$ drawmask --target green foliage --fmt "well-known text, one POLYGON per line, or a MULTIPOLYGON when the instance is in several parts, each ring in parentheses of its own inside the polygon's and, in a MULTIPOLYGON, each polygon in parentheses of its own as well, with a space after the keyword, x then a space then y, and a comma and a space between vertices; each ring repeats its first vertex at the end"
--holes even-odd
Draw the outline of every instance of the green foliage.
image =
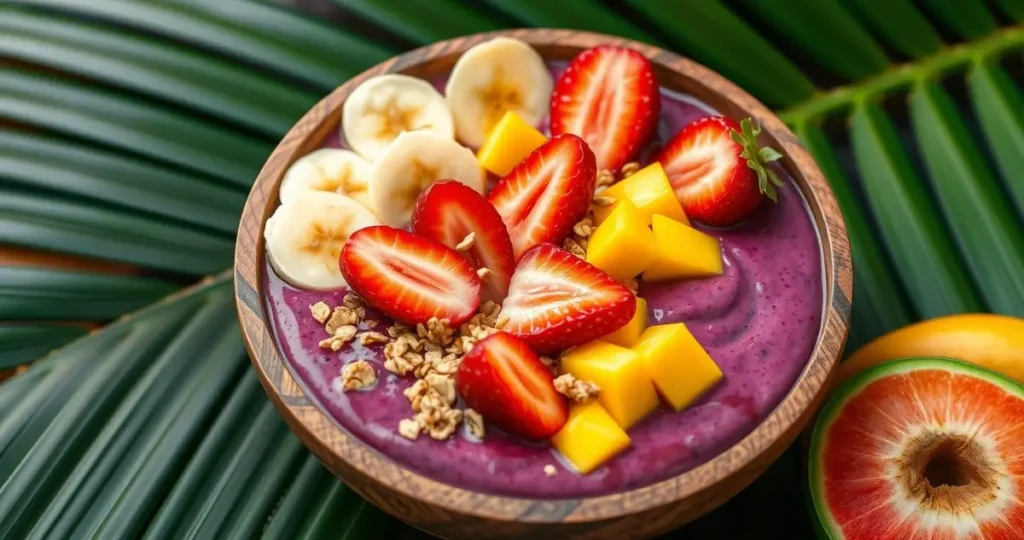
MULTIPOLYGON (((237 220, 249 187, 277 140, 318 98, 353 75, 408 48, 467 33, 517 26, 563 27, 610 33, 667 47, 717 70, 781 113, 821 166, 845 216, 853 251, 855 288, 851 348, 919 318, 987 309, 1024 316, 1024 242, 1019 235, 1024 214, 1024 103, 1015 68, 1000 62, 1024 48, 1024 28, 998 28, 1001 20, 1024 20, 1021 0, 978 2, 890 0, 564 0, 559 2, 483 0, 333 0, 337 25, 265 0, 7 0, 0 13, 0 244, 132 264, 137 273, 0 267, 0 371, 64 347, 0 387, 0 537, 348 538, 421 537, 358 498, 323 469, 281 423, 244 358, 227 276, 93 333, 58 321, 107 322, 164 296, 177 285, 230 267, 237 220)), ((766 527, 805 537, 802 503, 790 495, 801 468, 798 449, 791 449, 772 469, 732 502, 678 533, 685 537, 756 538, 766 527)), ((774 155, 758 150, 747 153, 769 162, 774 155)))

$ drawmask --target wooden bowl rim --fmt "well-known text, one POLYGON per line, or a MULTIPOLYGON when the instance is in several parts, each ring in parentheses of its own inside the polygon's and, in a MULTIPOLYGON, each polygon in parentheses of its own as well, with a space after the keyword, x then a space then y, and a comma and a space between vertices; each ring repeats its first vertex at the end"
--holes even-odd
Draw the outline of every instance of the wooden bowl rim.
MULTIPOLYGON (((819 405, 847 338, 852 296, 852 266, 845 223, 832 193, 819 168, 794 135, 766 106, 720 75, 691 60, 647 44, 596 33, 555 29, 514 29, 480 33, 430 44, 391 58, 351 78, 312 107, 281 140, 262 168, 245 204, 236 243, 235 260, 236 307, 250 358, 263 386, 292 430, 332 471, 362 495, 361 483, 374 483, 417 501, 417 508, 436 506, 461 514, 499 521, 544 523, 604 521, 634 514, 692 497, 740 472, 785 437, 793 439, 808 421, 807 409, 819 405), (283 360, 264 316, 264 259, 263 226, 277 204, 277 190, 284 170, 297 158, 323 143, 322 124, 340 125, 341 104, 351 91, 366 78, 385 73, 415 71, 433 61, 448 67, 469 47, 497 36, 515 37, 537 47, 546 60, 571 58, 571 54, 545 54, 544 49, 580 50, 603 43, 634 48, 651 60, 658 70, 703 86, 707 95, 684 91, 707 102, 722 101, 754 118, 762 125, 763 135, 786 157, 785 166, 806 197, 818 230, 824 269, 823 322, 812 354, 794 385, 769 415, 741 440, 703 464, 670 478, 631 490, 590 497, 559 499, 535 499, 480 493, 442 483, 408 469, 345 431, 303 391, 289 364, 283 360)), ((662 76, 661 85, 672 89, 662 76)))

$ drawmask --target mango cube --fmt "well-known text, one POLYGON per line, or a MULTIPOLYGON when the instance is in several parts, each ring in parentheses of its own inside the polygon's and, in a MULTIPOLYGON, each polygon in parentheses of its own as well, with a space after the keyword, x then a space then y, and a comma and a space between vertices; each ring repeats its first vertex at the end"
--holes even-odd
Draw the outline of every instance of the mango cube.
MULTIPOLYGON (((655 162, 599 193, 601 196, 615 198, 616 202, 627 199, 634 203, 649 224, 652 215, 659 214, 685 224, 690 224, 687 217, 660 163, 655 162)), ((612 205, 595 208, 595 223, 601 224, 612 212, 612 205)))
POLYGON ((581 474, 588 474, 605 462, 628 448, 631 442, 627 434, 597 401, 591 400, 585 403, 571 406, 568 420, 561 430, 552 437, 551 442, 554 447, 573 464, 581 474))
POLYGON ((561 357, 563 370, 579 379, 595 382, 599 388, 598 400, 604 408, 619 425, 623 429, 628 429, 638 421, 656 409, 660 403, 656 390, 639 354, 633 350, 601 341, 594 341, 571 350, 561 357))
POLYGON ((638 296, 636 299, 636 310, 633 317, 626 325, 615 331, 601 338, 601 340, 619 346, 629 348, 636 344, 639 340, 641 335, 646 328, 647 322, 647 305, 645 299, 638 296))
POLYGON ((545 143, 548 139, 543 134, 512 111, 506 111, 502 117, 489 134, 484 144, 479 150, 477 156, 480 165, 485 169, 499 176, 505 176, 520 162, 532 152, 545 143))
POLYGON ((722 275, 723 266, 720 241, 716 238, 664 216, 655 214, 652 218, 652 226, 658 258, 648 266, 641 276, 643 280, 652 282, 686 278, 722 275))
POLYGON ((699 343, 682 323, 673 324, 653 326, 646 329, 634 349, 640 356, 657 389, 669 404, 677 411, 681 410, 691 404, 724 377, 721 370, 699 343))
POLYGON ((604 271, 617 280, 633 278, 642 272, 659 257, 654 234, 648 227, 645 218, 631 201, 623 200, 618 203, 607 220, 594 230, 588 241, 586 261, 604 271))

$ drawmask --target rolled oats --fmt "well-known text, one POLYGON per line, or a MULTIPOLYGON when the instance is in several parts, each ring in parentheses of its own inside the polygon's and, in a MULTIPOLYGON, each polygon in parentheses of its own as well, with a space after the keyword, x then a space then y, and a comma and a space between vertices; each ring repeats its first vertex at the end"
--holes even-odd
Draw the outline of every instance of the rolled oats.
POLYGON ((624 179, 634 174, 640 170, 640 164, 637 162, 630 162, 623 165, 620 170, 620 178, 624 179))
POLYGON ((463 420, 470 434, 474 437, 481 440, 485 438, 485 427, 483 418, 479 413, 472 409, 467 408, 463 412, 463 420))
POLYGON ((332 350, 333 351, 339 351, 343 346, 354 338, 357 331, 355 326, 347 325, 336 328, 331 337, 322 340, 318 343, 319 347, 332 350))
POLYGON ((554 384, 556 391, 577 402, 584 402, 598 395, 599 389, 597 385, 590 381, 585 381, 577 379, 571 374, 563 374, 554 379, 554 384))
POLYGON ((342 371, 342 387, 344 391, 350 391, 363 389, 371 387, 377 381, 377 376, 376 371, 370 363, 364 360, 357 360, 346 365, 342 371))
POLYGON ((343 306, 336 307, 325 324, 325 330, 330 334, 335 334, 337 329, 344 326, 353 326, 357 324, 360 318, 357 313, 353 309, 343 306))
POLYGON ((573 233, 578 236, 585 238, 590 237, 594 229, 592 219, 588 217, 583 219, 579 222, 574 225, 573 229, 573 233))
POLYGON ((390 342, 388 336, 374 331, 364 331, 357 336, 362 345, 367 345, 390 342))
POLYGON ((324 301, 319 301, 309 307, 312 316, 318 323, 323 324, 326 322, 331 313, 331 309, 324 301))
POLYGON ((410 419, 404 419, 399 422, 398 430, 400 435, 410 440, 416 440, 423 427, 423 426, 415 417, 410 419))
POLYGON ((473 246, 475 239, 475 233, 471 232, 458 244, 457 244, 455 249, 458 251, 465 251, 469 249, 473 246))
POLYGON ((554 476, 557 474, 557 470, 555 466, 551 464, 548 464, 544 466, 543 470, 545 474, 545 475, 549 477, 554 476))

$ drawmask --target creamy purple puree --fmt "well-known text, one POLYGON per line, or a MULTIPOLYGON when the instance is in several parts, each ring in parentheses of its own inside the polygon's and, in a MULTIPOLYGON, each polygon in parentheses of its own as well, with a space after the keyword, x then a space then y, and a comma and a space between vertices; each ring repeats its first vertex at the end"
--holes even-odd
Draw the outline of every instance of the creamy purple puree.
MULTIPOLYGON (((486 441, 474 442, 461 430, 445 442, 434 441, 424 434, 413 442, 397 435, 398 422, 414 414, 401 391, 414 381, 412 374, 402 379, 384 370, 383 345, 363 346, 356 342, 336 354, 317 346, 327 333, 310 315, 308 306, 322 300, 338 306, 346 291, 304 292, 281 281, 267 264, 266 302, 279 345, 299 382, 345 430, 402 465, 441 482, 480 492, 536 498, 560 498, 599 495, 638 487, 674 476, 705 462, 744 437, 783 399, 807 361, 819 332, 822 309, 822 283, 819 241, 804 201, 789 178, 777 204, 766 203, 747 222, 732 230, 702 230, 721 238, 726 270, 724 276, 659 284, 642 284, 640 294, 647 299, 649 324, 684 322, 724 372, 724 380, 695 404, 682 412, 659 410, 628 431, 633 446, 586 477, 575 473, 548 445, 524 443, 487 425, 486 441), (369 390, 344 393, 334 383, 346 362, 368 359, 378 371, 378 383, 369 390), (549 464, 556 466, 557 474, 549 477, 543 470, 549 464)), ((713 112, 692 99, 663 89, 659 137, 664 141, 688 122, 713 112)), ((368 311, 367 318, 379 321, 378 331, 385 332, 391 321, 384 315, 368 311)), ((343 146, 335 136, 326 146, 343 146)), ((551 67, 556 76, 564 65, 551 67)))

